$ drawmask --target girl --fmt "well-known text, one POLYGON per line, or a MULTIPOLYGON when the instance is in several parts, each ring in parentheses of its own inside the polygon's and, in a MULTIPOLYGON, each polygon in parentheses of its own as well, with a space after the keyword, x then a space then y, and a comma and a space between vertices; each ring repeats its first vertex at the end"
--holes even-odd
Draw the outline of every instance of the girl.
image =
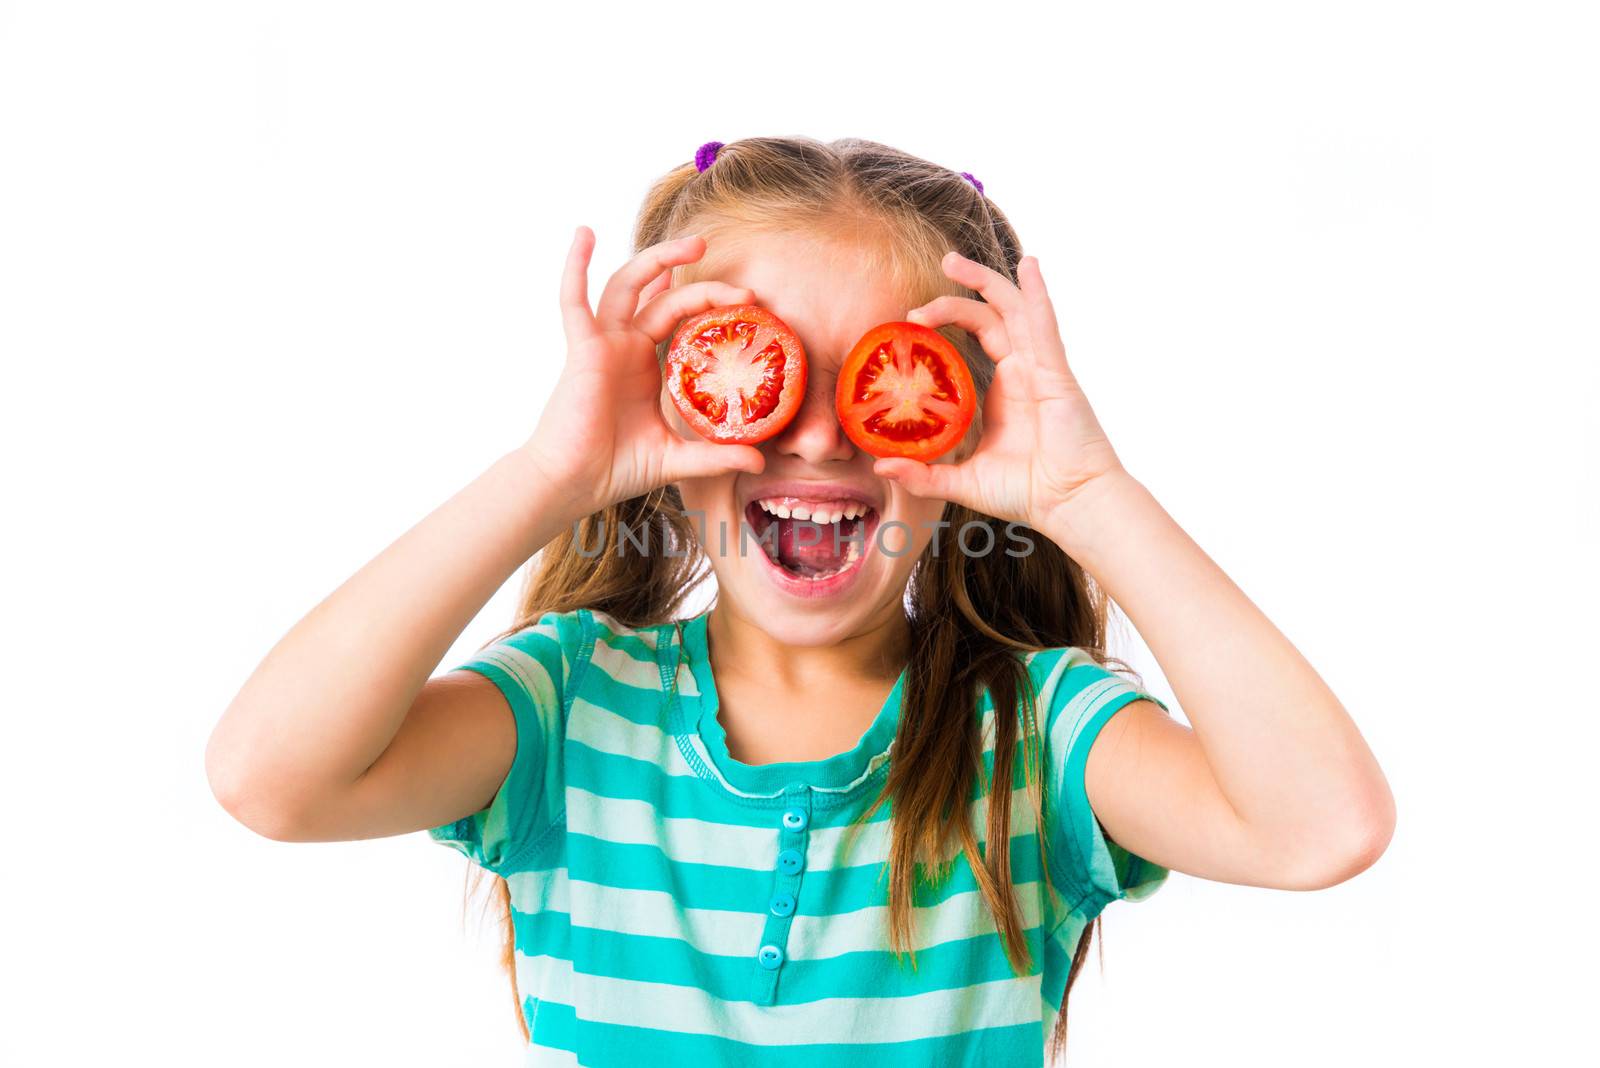
POLYGON ((636 226, 633 258, 610 278, 592 308, 586 285, 594 234, 577 228, 559 296, 568 348, 564 371, 534 433, 316 606, 266 657, 212 733, 206 770, 222 805, 253 830, 285 842, 360 839, 423 829, 488 871, 509 918, 507 956, 532 1064, 1038 1064, 1065 1039, 1066 997, 1103 906, 1150 895, 1172 870, 1239 884, 1298 889, 1332 886, 1370 866, 1389 842, 1395 814, 1385 779, 1353 722, 1311 666, 1120 463, 1070 370, 1040 268, 978 181, 870 141, 755 138, 707 147, 652 188, 636 226), (759 303, 795 329, 809 360, 808 390, 792 423, 757 447, 699 440, 664 395, 659 364, 678 323, 713 306, 759 303), (843 433, 833 396, 842 357, 869 327, 902 319, 939 329, 961 348, 983 401, 964 443, 935 463, 872 458, 843 433), (1194 727, 1107 666, 1107 599, 1121 605, 1153 651, 1194 727), (457 671, 429 676, 490 595, 531 557, 517 625, 457 671), (864 539, 865 552, 798 551, 793 527, 805 521, 864 539), (685 598, 710 571, 716 579, 712 607, 682 619, 685 598), (771 553, 742 536, 776 530, 771 553))

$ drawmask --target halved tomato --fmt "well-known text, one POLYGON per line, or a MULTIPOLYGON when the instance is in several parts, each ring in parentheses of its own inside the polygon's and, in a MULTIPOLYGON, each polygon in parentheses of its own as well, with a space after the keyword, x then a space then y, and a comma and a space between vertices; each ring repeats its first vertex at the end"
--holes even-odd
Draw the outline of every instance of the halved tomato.
POLYGON ((702 438, 723 443, 754 444, 776 435, 793 419, 804 397, 807 373, 806 357, 797 336, 781 319, 755 304, 714 308, 682 323, 670 344, 664 374, 668 392, 681 415, 702 438))
POLYGON ((902 320, 875 326, 858 341, 844 360, 837 383, 836 406, 844 431, 858 447, 877 457, 906 457, 930 462, 962 441, 976 411, 976 388, 969 370, 957 347, 934 329, 902 320))

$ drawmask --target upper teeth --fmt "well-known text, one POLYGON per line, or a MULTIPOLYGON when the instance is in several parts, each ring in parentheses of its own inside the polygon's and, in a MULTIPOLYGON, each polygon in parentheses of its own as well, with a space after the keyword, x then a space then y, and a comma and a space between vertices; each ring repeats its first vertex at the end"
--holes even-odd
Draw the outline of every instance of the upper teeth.
POLYGON ((865 515, 870 509, 865 503, 850 501, 833 502, 814 505, 804 504, 788 505, 781 503, 778 498, 762 498, 756 502, 763 510, 780 518, 791 518, 823 524, 836 522, 841 519, 854 519, 865 515))

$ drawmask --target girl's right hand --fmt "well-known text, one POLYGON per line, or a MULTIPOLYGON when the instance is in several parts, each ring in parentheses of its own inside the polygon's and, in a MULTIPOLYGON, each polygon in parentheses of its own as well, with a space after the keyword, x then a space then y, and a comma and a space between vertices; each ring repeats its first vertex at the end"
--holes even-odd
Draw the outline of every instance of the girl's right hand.
POLYGON ((754 302, 753 291, 716 281, 703 281, 669 289, 671 266, 698 260, 707 248, 702 236, 690 236, 647 247, 611 276, 593 312, 587 296, 587 275, 595 238, 592 229, 579 225, 569 251, 561 286, 560 302, 568 348, 563 371, 532 436, 523 448, 547 479, 569 486, 586 514, 682 478, 701 477, 737 470, 760 473, 765 457, 754 446, 719 444, 683 437, 668 424, 663 412, 663 390, 656 349, 682 320, 714 307, 754 302))

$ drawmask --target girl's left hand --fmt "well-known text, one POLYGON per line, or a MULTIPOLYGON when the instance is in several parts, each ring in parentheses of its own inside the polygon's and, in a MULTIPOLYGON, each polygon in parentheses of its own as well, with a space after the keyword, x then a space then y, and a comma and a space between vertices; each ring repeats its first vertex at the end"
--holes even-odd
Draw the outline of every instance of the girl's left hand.
POLYGON ((906 319, 934 329, 950 323, 971 332, 996 363, 995 375, 984 401, 982 434, 975 450, 962 461, 925 463, 903 458, 876 459, 874 472, 895 480, 914 495, 953 501, 995 518, 1024 523, 1040 532, 1071 528, 1065 519, 1075 503, 1094 495, 1087 490, 1124 471, 1068 365, 1061 336, 1036 257, 1024 256, 1018 266, 1020 288, 1000 273, 951 251, 941 262, 947 277, 981 294, 984 301, 945 295, 909 312, 906 319))

